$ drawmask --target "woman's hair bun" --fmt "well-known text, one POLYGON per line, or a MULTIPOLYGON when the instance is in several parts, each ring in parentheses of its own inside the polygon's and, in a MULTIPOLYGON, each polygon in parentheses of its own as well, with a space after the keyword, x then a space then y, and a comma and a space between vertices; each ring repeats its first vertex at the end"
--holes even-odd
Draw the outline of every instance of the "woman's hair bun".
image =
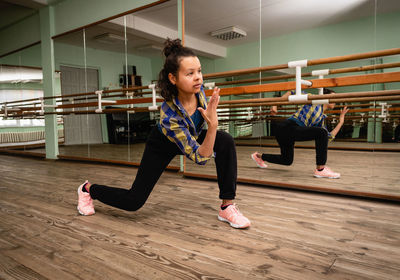
POLYGON ((163 54, 167 57, 172 54, 177 54, 181 51, 183 47, 180 39, 176 39, 172 40, 169 38, 165 41, 164 45, 163 54))

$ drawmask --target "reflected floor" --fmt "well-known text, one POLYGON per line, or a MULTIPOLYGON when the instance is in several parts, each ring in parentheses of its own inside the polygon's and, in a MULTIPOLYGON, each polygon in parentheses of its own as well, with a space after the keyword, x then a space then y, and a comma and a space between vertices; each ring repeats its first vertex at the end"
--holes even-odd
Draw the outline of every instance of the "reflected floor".
MULTIPOLYGON (((400 143, 389 142, 387 143, 371 143, 364 141, 346 141, 338 139, 333 141, 329 143, 329 149, 348 149, 371 150, 392 150, 400 152, 400 143)), ((239 139, 234 139, 237 145, 262 146, 279 146, 274 138, 262 138, 264 139, 256 138, 243 138, 239 139)), ((310 148, 315 146, 313 141, 302 141, 300 142, 296 142, 296 147, 308 147, 310 148)))
MULTIPOLYGON (((294 163, 290 166, 285 166, 273 164, 269 164, 267 169, 259 169, 250 157, 251 153, 258 151, 262 153, 280 153, 279 148, 269 147, 257 147, 237 146, 238 166, 238 175, 239 181, 246 182, 253 182, 267 185, 313 189, 325 189, 330 192, 335 189, 340 193, 364 193, 378 194, 392 196, 397 196, 400 200, 400 154, 396 152, 371 152, 340 150, 328 150, 328 165, 335 171, 341 173, 341 178, 335 179, 314 178, 313 174, 315 167, 315 151, 310 149, 295 149, 294 163)), ((199 166, 187 160, 185 172, 212 175, 216 175, 214 160, 203 166, 199 166)))

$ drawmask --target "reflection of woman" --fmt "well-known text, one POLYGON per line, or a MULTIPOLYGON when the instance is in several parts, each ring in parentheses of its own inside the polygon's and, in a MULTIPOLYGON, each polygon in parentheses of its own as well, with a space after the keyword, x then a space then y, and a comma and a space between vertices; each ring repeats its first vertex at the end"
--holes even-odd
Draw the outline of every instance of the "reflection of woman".
POLYGON ((91 184, 87 181, 78 188, 78 211, 83 215, 94 215, 93 199, 97 199, 105 204, 129 211, 135 211, 143 206, 165 168, 176 155, 183 154, 198 164, 204 165, 214 153, 218 177, 219 195, 222 202, 218 215, 219 220, 230 223, 231 227, 240 228, 250 227, 250 221, 240 213, 233 201, 236 193, 237 163, 235 145, 232 137, 225 132, 217 131, 218 121, 216 108, 219 102, 219 89, 215 88, 208 105, 202 84, 203 82, 200 61, 191 50, 182 46, 179 39, 172 41, 167 39, 163 53, 166 57, 164 67, 160 72, 158 85, 165 100, 161 107, 159 125, 153 129, 147 141, 144 153, 134 182, 130 190, 95 184, 91 184), (204 129, 207 122, 208 129, 204 129))
POLYGON ((395 129, 394 133, 394 137, 393 138, 394 142, 399 142, 400 144, 400 124, 398 124, 395 129))
MULTIPOLYGON (((304 105, 295 113, 291 117, 277 125, 275 136, 279 144, 281 150, 281 154, 261 154, 257 152, 253 153, 251 157, 260 168, 268 168, 264 161, 271 163, 286 165, 291 165, 293 161, 295 141, 302 141, 315 140, 316 158, 316 168, 314 174, 315 177, 324 178, 339 178, 340 174, 333 171, 325 165, 327 160, 327 153, 328 139, 333 139, 337 134, 341 128, 344 122, 345 115, 348 111, 347 106, 342 110, 339 118, 339 122, 333 130, 329 133, 324 123, 326 116, 323 112, 327 109, 333 109, 336 104, 333 103, 322 105, 304 105)), ((271 106, 271 114, 274 115, 277 113, 277 106, 271 106)), ((324 94, 333 94, 334 90, 324 89, 324 94)), ((286 97, 294 93, 289 91, 284 96, 286 97)))

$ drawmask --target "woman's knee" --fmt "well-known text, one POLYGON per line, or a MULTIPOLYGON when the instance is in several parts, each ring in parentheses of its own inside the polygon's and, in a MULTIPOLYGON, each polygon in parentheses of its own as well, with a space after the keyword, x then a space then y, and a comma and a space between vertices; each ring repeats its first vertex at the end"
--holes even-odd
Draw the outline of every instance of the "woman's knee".
POLYGON ((143 197, 133 193, 129 193, 126 197, 125 199, 125 203, 124 210, 129 211, 136 211, 140 209, 144 205, 147 200, 147 197, 143 197))
POLYGON ((216 140, 216 144, 222 147, 234 147, 235 145, 235 143, 233 137, 228 133, 224 131, 217 131, 216 140))
POLYGON ((326 138, 327 140, 328 136, 328 132, 327 130, 323 128, 319 128, 318 130, 318 134, 319 138, 324 139, 326 138))
POLYGON ((283 158, 282 164, 285 165, 289 166, 292 165, 293 161, 293 157, 287 157, 283 158))

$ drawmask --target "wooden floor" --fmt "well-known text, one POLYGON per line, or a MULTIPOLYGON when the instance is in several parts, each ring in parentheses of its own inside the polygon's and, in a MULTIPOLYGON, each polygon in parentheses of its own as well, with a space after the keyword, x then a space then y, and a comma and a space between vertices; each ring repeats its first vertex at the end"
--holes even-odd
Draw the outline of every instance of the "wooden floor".
POLYGON ((400 204, 395 204, 322 194, 268 188, 239 184, 237 202, 242 212, 250 218, 253 224, 249 230, 236 230, 217 220, 218 192, 215 182, 186 179, 177 173, 169 172, 164 173, 145 206, 137 212, 126 212, 95 202, 96 215, 88 217, 78 215, 76 208, 76 187, 86 179, 100 183, 128 189, 136 173, 136 168, 64 161, 56 161, 0 155, 0 279, 241 279, 400 279, 400 204))
MULTIPOLYGON (((296 148, 293 165, 289 166, 270 164, 267 169, 259 169, 250 158, 251 153, 257 151, 265 153, 280 153, 279 148, 275 147, 237 145, 238 171, 238 182, 253 183, 271 186, 316 190, 354 195, 377 197, 400 201, 400 152, 390 152, 381 150, 400 148, 400 143, 386 143, 380 144, 349 142, 332 142, 329 146, 359 149, 354 151, 345 149, 329 149, 327 165, 335 171, 341 173, 341 179, 319 179, 313 177, 315 165, 315 157, 314 142, 300 142, 304 148, 296 148), (364 151, 360 149, 376 147, 377 151, 364 151)), ((139 163, 144 149, 144 143, 129 145, 112 145, 108 144, 86 145, 59 146, 60 155, 122 161, 139 163)), ((211 177, 216 176, 216 169, 213 159, 203 167, 187 160, 185 166, 185 172, 187 176, 211 177)), ((171 162, 170 166, 179 168, 180 164, 178 156, 171 162)), ((273 141, 263 139, 263 144, 277 144, 273 141)), ((37 152, 45 153, 44 148, 29 150, 37 152)), ((257 142, 253 139, 253 144, 257 142)))

